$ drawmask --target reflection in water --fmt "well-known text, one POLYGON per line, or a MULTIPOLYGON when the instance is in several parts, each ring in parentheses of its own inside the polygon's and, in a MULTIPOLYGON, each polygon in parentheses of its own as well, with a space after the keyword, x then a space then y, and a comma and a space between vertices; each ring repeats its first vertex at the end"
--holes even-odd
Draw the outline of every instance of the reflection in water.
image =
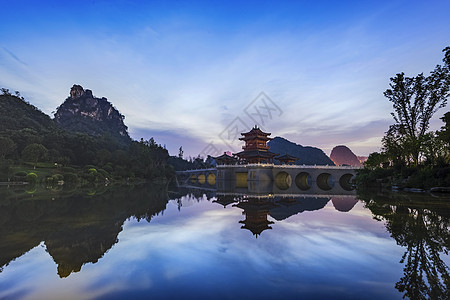
POLYGON ((150 221, 152 217, 165 209, 168 201, 166 187, 156 186, 142 186, 132 189, 128 188, 114 189, 98 194, 94 197, 77 194, 58 194, 57 200, 54 195, 30 195, 4 190, 1 198, 0 233, 0 271, 14 259, 21 256, 44 241, 47 250, 57 265, 57 272, 60 277, 67 277, 73 272, 78 272, 85 263, 95 263, 118 241, 117 237, 125 220, 133 215, 137 220, 144 219, 150 221), (132 197, 127 196, 132 192, 132 197))
MULTIPOLYGON (((19 190, 2 190, 0 216, 0 271, 14 259, 23 255, 44 241, 47 250, 57 265, 57 273, 61 278, 69 276, 72 272, 79 272, 84 264, 97 262, 116 242, 125 220, 131 217, 149 222, 153 216, 165 210, 169 198, 166 186, 138 186, 134 188, 114 188, 106 190, 89 190, 66 194, 62 193, 41 193, 29 194, 19 190)), ((182 209, 183 203, 182 198, 187 194, 192 201, 200 201, 206 197, 225 207, 231 204, 243 210, 244 220, 240 220, 241 228, 249 230, 256 236, 260 235, 263 231, 272 228, 273 221, 268 220, 269 216, 277 221, 281 221, 299 213, 321 209, 328 203, 331 197, 281 196, 268 195, 263 196, 217 193, 213 190, 204 190, 192 188, 180 188, 170 193, 170 197, 177 202, 178 210, 182 209)), ((334 206, 339 210, 348 211, 357 201, 354 195, 332 198, 334 206)))
POLYGON ((407 249, 401 258, 400 262, 405 264, 403 277, 394 286, 407 297, 411 299, 449 299, 450 291, 450 285, 449 268, 442 259, 440 255, 448 255, 450 244, 450 205, 448 199, 444 202, 437 199, 426 199, 420 195, 397 195, 361 194, 361 198, 377 219, 385 221, 387 229, 399 245, 407 249))
MULTIPOLYGON (((256 236, 260 235, 265 230, 273 228, 270 225, 275 223, 267 219, 269 215, 277 221, 281 221, 299 213, 306 211, 313 211, 323 208, 328 202, 330 198, 296 197, 256 197, 246 196, 233 200, 239 203, 233 206, 243 209, 243 215, 245 215, 245 220, 238 222, 245 225, 240 228, 249 230, 256 236)), ((224 203, 223 199, 222 201, 216 201, 219 203, 224 203)))
MULTIPOLYGON (((349 185, 342 188, 343 195, 319 195, 314 192, 307 191, 311 181, 311 176, 307 173, 302 172, 296 176, 295 181, 299 188, 294 195, 293 191, 285 192, 291 185, 292 177, 284 171, 277 173, 273 181, 267 180, 247 181, 248 174, 236 172, 236 181, 223 179, 215 181, 217 189, 215 194, 217 198, 214 202, 221 204, 225 207, 230 204, 239 203, 232 206, 243 209, 243 214, 246 218, 239 223, 245 224, 240 228, 249 230, 256 236, 260 235, 264 230, 273 229, 270 225, 275 223, 266 219, 269 215, 277 221, 281 221, 299 213, 306 211, 312 211, 322 209, 332 199, 333 204, 338 211, 347 212, 351 210, 358 201, 356 198, 356 191, 349 185)), ((328 192, 335 184, 330 180, 331 174, 324 173, 319 175, 317 184, 322 187, 322 192, 328 192)), ((191 175, 189 185, 190 189, 204 190, 204 186, 202 182, 196 180, 192 180, 195 175, 191 175)), ((349 174, 350 177, 346 176, 341 183, 349 182, 353 175, 349 174)), ((209 193, 213 190, 211 186, 209 193)))
POLYGON ((266 219, 270 211, 275 205, 272 201, 268 201, 268 199, 264 198, 259 198, 249 197, 241 200, 236 206, 244 210, 243 213, 245 216, 245 220, 238 222, 243 224, 242 229, 246 229, 251 231, 256 236, 260 235, 262 231, 273 228, 268 225, 275 223, 266 219))
MULTIPOLYGON (((235 196, 224 193, 217 193, 214 202, 224 206, 224 208, 231 204, 235 207, 242 209, 245 220, 238 222, 244 224, 241 228, 250 230, 253 234, 257 236, 267 229, 272 229, 270 225, 275 223, 266 218, 269 216, 278 221, 284 220, 294 215, 307 211, 312 211, 322 209, 329 201, 331 197, 308 197, 304 196, 296 197, 292 195, 289 197, 268 195, 264 196, 247 195, 235 196)), ((347 196, 343 197, 333 197, 333 203, 337 210, 345 211, 349 211, 358 201, 355 196, 347 196)))
POLYGON ((325 207, 329 200, 329 197, 293 197, 287 198, 279 197, 275 199, 278 205, 269 212, 271 216, 278 221, 284 220, 292 216, 305 211, 312 211, 321 209, 325 207))
MULTIPOLYGON (((332 195, 255 193, 244 193, 243 188, 231 192, 190 188, 181 188, 168 191, 166 186, 136 186, 101 190, 46 194, 36 191, 32 194, 15 190, 0 190, 0 242, 0 266, 5 270, 10 262, 23 255, 43 242, 48 253, 57 265, 55 273, 66 281, 78 279, 68 275, 78 272, 92 276, 92 269, 104 270, 100 265, 90 268, 83 264, 109 261, 107 257, 129 258, 117 272, 145 266, 142 272, 154 271, 153 280, 161 283, 159 297, 165 297, 167 290, 175 290, 171 286, 186 286, 197 283, 196 289, 205 287, 200 285, 204 280, 214 286, 210 290, 220 289, 224 281, 235 285, 229 288, 239 292, 264 290, 255 294, 261 298, 270 290, 274 291, 270 298, 286 290, 287 298, 293 298, 299 293, 307 298, 326 298, 337 293, 341 299, 358 299, 370 285, 383 284, 397 295, 413 299, 447 299, 449 291, 449 270, 445 261, 450 241, 450 202, 431 198, 369 194, 358 195, 364 202, 366 209, 354 194, 332 195), (385 223, 387 230, 394 240, 389 239, 384 229, 374 229, 372 216, 385 223), (128 253, 136 250, 138 257, 139 249, 152 253, 139 259, 128 253), (263 280, 266 273, 268 277, 281 279, 265 281, 260 287, 254 284, 263 280), (385 282, 377 278, 380 274, 393 276, 385 282), (398 251, 395 242, 406 250, 404 255, 398 251), (120 252, 120 246, 131 242, 124 252, 120 252), (199 270, 197 276, 192 277, 193 270, 199 270), (338 293, 345 284, 345 292, 338 293)), ((143 279, 147 273, 136 272, 124 290, 131 294, 137 277, 143 279)), ((98 281, 119 280, 116 273, 103 277, 98 281)), ((389 294, 379 294, 372 289, 369 299, 377 299, 389 294)), ((0 283, 0 290, 9 283, 0 283)), ((152 291, 150 287, 144 290, 148 294, 152 291)), ((203 298, 211 298, 212 293, 203 298)))
POLYGON ((358 199, 354 196, 336 196, 331 198, 331 200, 333 204, 336 209, 337 210, 341 212, 348 212, 355 206, 358 201, 358 199))

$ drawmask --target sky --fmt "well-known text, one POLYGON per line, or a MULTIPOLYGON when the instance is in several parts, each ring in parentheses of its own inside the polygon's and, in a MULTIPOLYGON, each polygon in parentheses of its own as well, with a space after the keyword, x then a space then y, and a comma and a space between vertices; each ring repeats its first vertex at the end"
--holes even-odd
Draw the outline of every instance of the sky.
MULTIPOLYGON (((0 31, 0 86, 19 93, 49 116, 66 99, 73 84, 78 84, 93 91, 94 96, 107 98, 125 117, 125 122, 133 139, 154 137, 157 143, 165 146, 173 156, 182 145, 185 156, 219 155, 225 151, 240 151, 239 134, 257 125, 274 136, 281 136, 301 145, 319 147, 328 154, 335 145, 348 145, 357 156, 380 150, 382 137, 392 123, 392 105, 382 94, 389 86, 389 78, 401 72, 411 76, 432 71, 436 65, 442 63, 442 49, 450 45, 450 1, 198 1, 135 1, 131 0, 109 1, 48 1, 0 0, 2 12, 0 31)), ((431 123, 431 130, 439 129, 442 123, 439 119, 449 108, 444 108, 436 113, 431 123)))

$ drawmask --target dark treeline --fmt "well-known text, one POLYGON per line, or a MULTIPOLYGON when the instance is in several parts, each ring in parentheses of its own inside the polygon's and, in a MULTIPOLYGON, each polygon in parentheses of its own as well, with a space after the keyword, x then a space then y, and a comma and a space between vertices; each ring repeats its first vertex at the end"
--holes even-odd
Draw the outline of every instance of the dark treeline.
POLYGON ((185 158, 178 156, 171 156, 169 159, 168 163, 177 171, 196 169, 201 169, 210 168, 215 166, 215 162, 211 156, 209 156, 205 159, 201 158, 203 157, 198 156, 194 158, 190 157, 185 159, 185 158))
POLYGON ((450 46, 443 50, 444 54, 443 65, 437 65, 433 71, 427 76, 421 73, 414 77, 407 77, 404 73, 400 73, 391 79, 390 88, 384 92, 385 97, 392 103, 393 107, 392 115, 395 123, 391 125, 382 140, 382 151, 370 154, 365 164, 365 169, 359 173, 358 180, 360 184, 367 184, 382 183, 402 187, 427 189, 438 186, 450 187, 450 112, 445 113, 441 119, 444 123, 440 130, 434 131, 429 131, 430 120, 437 111, 445 107, 450 93, 450 46))

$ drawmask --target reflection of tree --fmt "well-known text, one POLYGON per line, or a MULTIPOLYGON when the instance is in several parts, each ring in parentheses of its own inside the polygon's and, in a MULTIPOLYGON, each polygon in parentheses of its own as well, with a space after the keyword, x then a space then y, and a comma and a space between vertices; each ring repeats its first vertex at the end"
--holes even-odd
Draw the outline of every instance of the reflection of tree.
POLYGON ((394 199, 383 196, 370 197, 365 200, 367 206, 378 220, 385 220, 387 229, 399 245, 407 249, 400 261, 405 264, 403 277, 394 286, 407 297, 411 299, 448 299, 450 291, 450 283, 449 268, 441 258, 441 254, 447 255, 450 244, 450 229, 449 206, 448 202, 430 201, 421 197, 414 196, 394 199))
POLYGON ((215 197, 215 191, 211 190, 204 190, 199 188, 191 187, 173 187, 176 189, 172 191, 170 191, 171 200, 172 199, 176 201, 178 206, 178 210, 181 210, 183 203, 182 201, 183 197, 186 197, 193 201, 198 202, 202 201, 205 196, 209 202, 211 198, 215 197))
POLYGON ((97 192, 95 196, 85 196, 86 193, 65 195, 59 193, 54 201, 50 199, 56 194, 44 194, 28 195, 24 193, 13 195, 0 195, 5 197, 0 200, 0 212, 7 212, 6 214, 0 213, 0 270, 11 261, 27 252, 44 241, 48 251, 58 266, 58 276, 63 277, 69 276, 73 272, 78 272, 85 263, 89 262, 96 263, 117 241, 117 237, 122 228, 123 222, 130 217, 134 217, 138 220, 144 219, 149 222, 153 216, 164 210, 168 201, 167 190, 166 186, 146 185, 133 188, 123 187, 97 192))

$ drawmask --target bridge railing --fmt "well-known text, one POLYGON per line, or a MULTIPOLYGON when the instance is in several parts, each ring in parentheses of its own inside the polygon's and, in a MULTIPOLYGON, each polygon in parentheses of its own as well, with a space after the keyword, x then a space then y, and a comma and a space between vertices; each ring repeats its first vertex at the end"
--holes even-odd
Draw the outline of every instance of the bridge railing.
POLYGON ((349 169, 353 170, 357 169, 361 169, 363 167, 349 166, 338 166, 320 165, 276 165, 277 168, 306 168, 325 169, 349 169))
POLYGON ((202 172, 215 171, 221 168, 236 168, 259 167, 272 167, 290 169, 298 169, 302 168, 307 169, 322 169, 353 170, 357 170, 362 169, 362 167, 350 166, 340 166, 318 165, 286 165, 264 164, 234 164, 232 165, 217 165, 216 168, 199 169, 195 169, 180 171, 176 171, 176 173, 187 173, 202 172))
POLYGON ((351 170, 360 169, 363 167, 349 166, 341 166, 319 165, 285 165, 265 164, 236 164, 232 165, 218 165, 217 168, 232 168, 253 167, 266 167, 287 168, 293 168, 291 169, 305 168, 312 169, 310 168, 319 169, 347 169, 351 170))
POLYGON ((209 168, 205 169, 192 169, 188 170, 176 171, 176 173, 186 173, 203 172, 215 171, 218 169, 214 168, 209 168))

